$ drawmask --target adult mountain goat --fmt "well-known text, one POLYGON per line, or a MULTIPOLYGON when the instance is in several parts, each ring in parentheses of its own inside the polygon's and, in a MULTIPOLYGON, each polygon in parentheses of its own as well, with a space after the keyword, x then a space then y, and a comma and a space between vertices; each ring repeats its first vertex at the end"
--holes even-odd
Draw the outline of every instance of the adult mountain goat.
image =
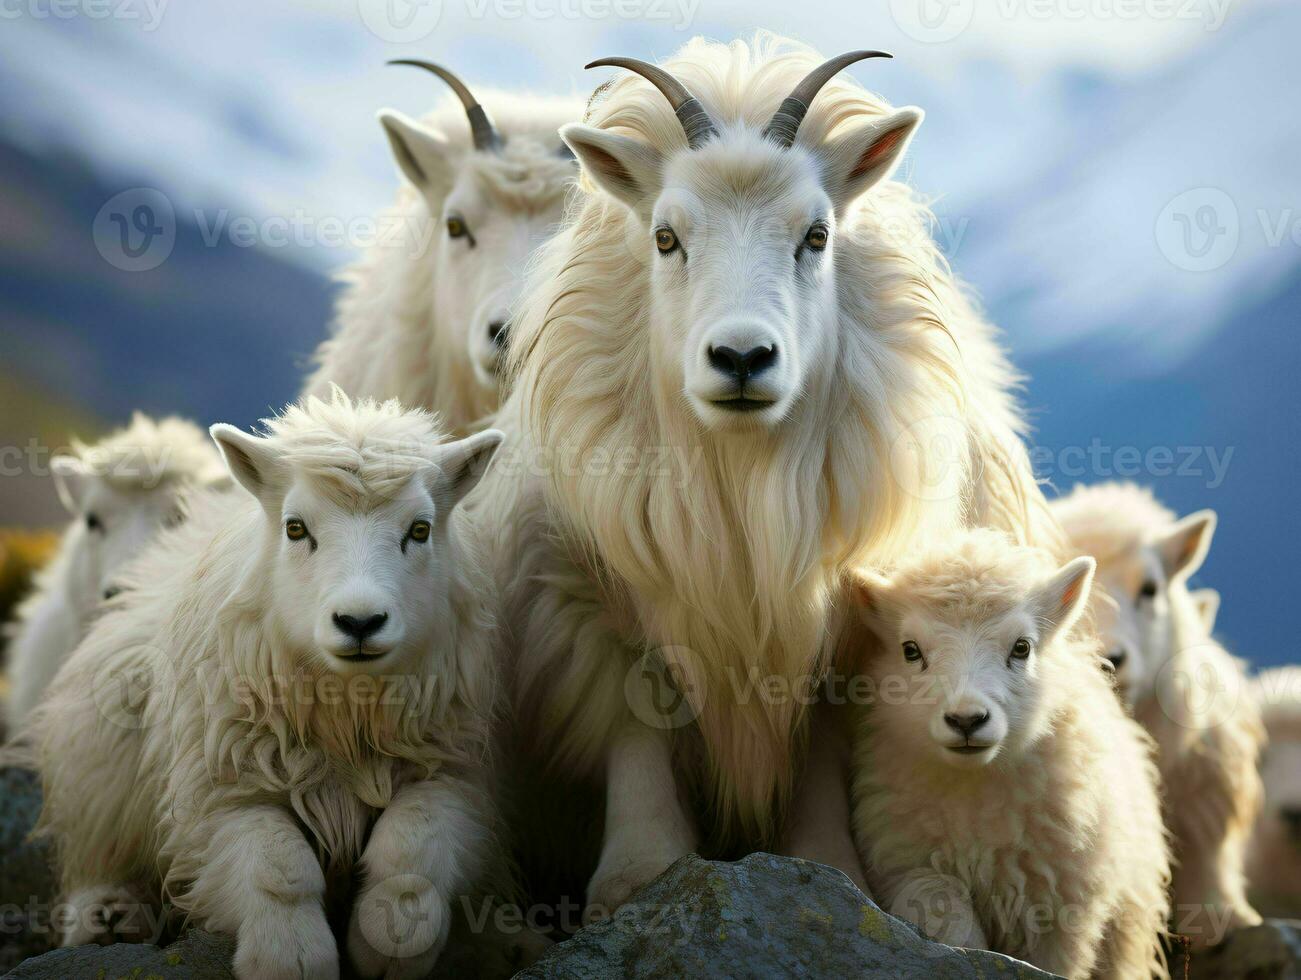
POLYGON ((1227 930, 1261 921, 1245 895, 1244 854, 1263 795, 1256 763, 1265 738, 1258 705, 1249 693, 1244 667, 1212 637, 1205 610, 1199 608, 1186 585, 1208 554, 1216 523, 1214 511, 1202 511, 1180 519, 1145 489, 1125 482, 1079 487, 1052 505, 1076 549, 1098 560, 1098 578, 1112 602, 1097 606, 1098 623, 1132 713, 1156 741, 1167 823, 1174 844, 1174 928, 1200 946, 1218 942, 1227 930))
POLYGON ((135 912, 168 896, 192 921, 236 938, 235 973, 242 978, 339 976, 339 957, 324 907, 359 874, 346 953, 361 976, 426 976, 447 938, 451 900, 472 885, 489 860, 492 834, 486 754, 494 695, 489 606, 492 586, 481 561, 463 540, 457 503, 476 483, 501 434, 490 430, 460 442, 444 443, 427 414, 339 397, 328 404, 312 398, 271 421, 263 438, 218 425, 212 432, 240 489, 199 499, 187 523, 164 537, 129 570, 126 591, 97 622, 33 716, 31 734, 45 793, 40 828, 55 841, 72 924, 62 938, 69 946, 140 928, 135 912))
POLYGON ((608 909, 697 845, 720 852, 773 843, 805 742, 803 701, 826 668, 839 630, 832 603, 847 567, 900 552, 924 535, 965 524, 996 524, 1026 538, 1052 534, 1021 443, 1010 370, 986 325, 967 304, 928 233, 928 215, 903 186, 888 180, 921 120, 920 109, 892 109, 837 73, 870 51, 823 62, 808 50, 764 37, 726 45, 694 40, 663 69, 622 58, 599 62, 634 70, 602 89, 584 124, 561 131, 583 166, 591 194, 541 257, 510 348, 515 387, 498 418, 514 434, 509 453, 486 479, 482 520, 497 532, 496 563, 507 597, 520 739, 557 798, 556 781, 606 792, 604 844, 587 901, 608 909), (683 701, 671 716, 652 701, 664 666, 683 701))
POLYGON ((379 222, 400 232, 376 243, 344 277, 346 288, 337 305, 336 334, 320 346, 306 392, 325 397, 336 382, 353 397, 389 398, 437 412, 450 429, 458 432, 497 409, 499 360, 508 341, 510 317, 531 255, 556 229, 576 173, 575 162, 556 134, 559 127, 581 115, 581 104, 571 100, 504 94, 493 96, 494 122, 458 77, 436 64, 402 61, 431 71, 450 85, 459 100, 418 123, 391 109, 379 114, 395 158, 407 181, 394 208, 379 222))
POLYGON ((48 568, 39 573, 33 594, 19 607, 10 644, 9 669, 13 686, 8 704, 8 725, 16 732, 84 634, 102 597, 117 591, 113 576, 143 549, 162 527, 182 519, 187 496, 204 485, 225 480, 225 472, 211 443, 196 425, 174 417, 155 421, 138 413, 128 426, 91 445, 76 443, 72 454, 58 454, 51 459, 51 473, 59 498, 73 519, 61 537, 59 549, 48 568))

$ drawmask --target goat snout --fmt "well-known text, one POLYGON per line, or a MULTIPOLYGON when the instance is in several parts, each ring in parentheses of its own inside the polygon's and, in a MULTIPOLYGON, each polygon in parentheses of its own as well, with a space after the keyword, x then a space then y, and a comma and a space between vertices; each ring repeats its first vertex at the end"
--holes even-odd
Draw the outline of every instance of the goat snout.
POLYGON ((387 613, 364 613, 356 616, 347 614, 334 613, 332 619, 335 627, 343 634, 361 644, 384 628, 389 618, 387 613))
POLYGON ((710 346, 707 353, 710 364, 714 369, 742 385, 750 379, 756 377, 774 366, 777 361, 777 348, 775 344, 750 347, 743 351, 739 351, 730 346, 710 346))
POLYGON ((988 712, 982 711, 969 713, 945 713, 944 720, 947 726, 965 738, 969 738, 988 722, 990 716, 988 712))

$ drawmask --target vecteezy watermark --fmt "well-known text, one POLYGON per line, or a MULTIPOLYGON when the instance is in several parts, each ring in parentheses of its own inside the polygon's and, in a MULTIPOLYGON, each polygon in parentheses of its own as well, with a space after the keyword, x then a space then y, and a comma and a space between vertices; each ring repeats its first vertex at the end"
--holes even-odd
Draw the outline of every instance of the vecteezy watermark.
MULTIPOLYGON (((1214 31, 1223 26, 1234 0, 995 0, 994 4, 981 7, 988 14, 992 14, 1002 21, 1046 22, 1057 21, 1069 23, 1118 21, 1125 22, 1149 21, 1158 22, 1180 21, 1201 23, 1207 31, 1214 31)), ((895 23, 906 36, 923 43, 942 43, 954 40, 968 28, 974 19, 976 0, 890 0, 890 12, 895 23)))
POLYGON ((1171 264, 1184 271, 1203 272, 1218 269, 1232 259, 1238 248, 1240 233, 1240 219, 1237 207, 1229 194, 1217 188, 1203 187, 1185 191, 1168 202, 1158 215, 1155 226, 1156 243, 1161 252, 1171 264))
POLYGON ((403 874, 369 884, 359 900, 355 914, 360 933, 371 947, 384 956, 400 959, 422 956, 441 942, 447 931, 447 915, 438 892, 431 881, 417 874, 403 874))
MULTIPOLYGON (((455 12, 457 19, 512 21, 640 21, 669 27, 676 31, 686 30, 695 20, 700 0, 446 0, 461 5, 455 12)), ((388 43, 411 43, 420 41, 432 34, 448 11, 443 0, 358 0, 358 12, 364 24, 375 36, 388 43)))
POLYGON ((0 20, 32 19, 37 20, 69 20, 80 18, 95 20, 115 20, 140 23, 144 31, 151 32, 157 29, 171 0, 0 0, 0 20))
POLYGON ((92 228, 94 243, 100 254, 110 265, 127 272, 144 272, 157 268, 171 255, 176 239, 176 216, 171 201, 159 189, 140 187, 121 192, 105 203, 96 216, 92 228))
POLYGON ((672 646, 649 651, 639 658, 626 672, 624 684, 625 700, 636 718, 652 729, 667 730, 682 728, 695 720, 703 709, 705 698, 704 688, 693 679, 691 668, 695 654, 686 647, 672 646))
POLYGON ((1132 445, 1112 446, 1095 437, 1086 445, 1073 445, 1054 448, 1038 446, 1030 448, 1030 462, 1036 477, 1056 483, 1083 480, 1173 478, 1199 480, 1208 491, 1219 488, 1225 480, 1235 452, 1235 446, 1222 447, 1190 445, 1137 447, 1132 445))

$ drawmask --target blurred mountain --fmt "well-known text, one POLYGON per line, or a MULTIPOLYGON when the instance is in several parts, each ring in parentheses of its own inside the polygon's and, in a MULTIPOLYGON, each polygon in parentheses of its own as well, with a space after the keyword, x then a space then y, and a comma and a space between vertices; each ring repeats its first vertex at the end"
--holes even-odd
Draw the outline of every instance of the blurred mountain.
MULTIPOLYGON (((109 260, 127 261, 91 231, 114 233, 115 225, 105 223, 100 210, 128 185, 109 186, 83 161, 67 156, 40 157, 0 141, 0 366, 2 374, 22 379, 51 397, 107 421, 122 421, 136 408, 152 413, 180 413, 205 423, 220 420, 247 426, 297 395, 305 361, 326 330, 331 310, 327 278, 270 250, 238 246, 226 234, 215 237, 183 208, 174 210, 174 241, 167 260, 147 271, 126 271, 109 260)), ((128 196, 122 213, 133 219, 136 206, 128 196)))

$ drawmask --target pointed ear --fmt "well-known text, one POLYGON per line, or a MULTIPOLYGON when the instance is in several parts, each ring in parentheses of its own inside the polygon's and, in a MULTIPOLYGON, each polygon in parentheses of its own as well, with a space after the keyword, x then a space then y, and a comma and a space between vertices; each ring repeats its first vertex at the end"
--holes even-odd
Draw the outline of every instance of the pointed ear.
POLYGON ((467 438, 441 446, 436 459, 438 465, 434 472, 430 489, 439 507, 440 517, 449 514, 480 481, 498 447, 504 439, 504 435, 500 430, 489 429, 467 438))
POLYGON ((892 583, 887 577, 870 568, 859 568, 851 572, 849 584, 851 597, 858 620, 875 632, 884 624, 884 617, 888 600, 892 589, 892 583))
POLYGON ((88 466, 81 460, 75 457, 66 455, 57 455, 51 458, 51 473, 59 499, 70 515, 78 516, 83 512, 86 496, 94 476, 88 466))
POLYGON ((649 221, 654 203, 662 186, 662 156, 656 149, 638 141, 599 129, 575 123, 564 126, 560 131, 561 138, 579 160, 584 171, 598 186, 621 201, 645 220, 649 221))
MULTIPOLYGON (((396 110, 384 109, 378 115, 378 119, 386 134, 396 162, 409 182, 424 194, 434 212, 436 202, 440 202, 452 188, 454 167, 449 143, 442 137, 396 110)), ((436 209, 441 213, 441 202, 436 209)))
POLYGON ((1050 635, 1070 628, 1083 612, 1088 600, 1097 563, 1092 557, 1083 556, 1068 562, 1037 588, 1033 602, 1035 614, 1046 626, 1046 632, 1050 635))
POLYGON ((229 424, 219 423, 211 426, 209 432, 221 453, 231 477, 265 504, 272 494, 280 468, 279 460, 269 448, 266 440, 249 434, 229 424))
POLYGON ((1222 595, 1212 587, 1195 590, 1190 593, 1198 613, 1208 634, 1214 632, 1222 595))
POLYGON ((924 117, 923 111, 915 107, 904 107, 886 117, 829 140, 822 150, 827 191, 838 210, 843 208, 880 181, 890 176, 902 158, 911 139, 924 117))
POLYGON ((1169 581, 1187 577, 1193 574, 1201 567, 1209 550, 1217 522, 1215 511, 1209 509, 1196 512, 1178 521, 1152 542, 1169 581))

